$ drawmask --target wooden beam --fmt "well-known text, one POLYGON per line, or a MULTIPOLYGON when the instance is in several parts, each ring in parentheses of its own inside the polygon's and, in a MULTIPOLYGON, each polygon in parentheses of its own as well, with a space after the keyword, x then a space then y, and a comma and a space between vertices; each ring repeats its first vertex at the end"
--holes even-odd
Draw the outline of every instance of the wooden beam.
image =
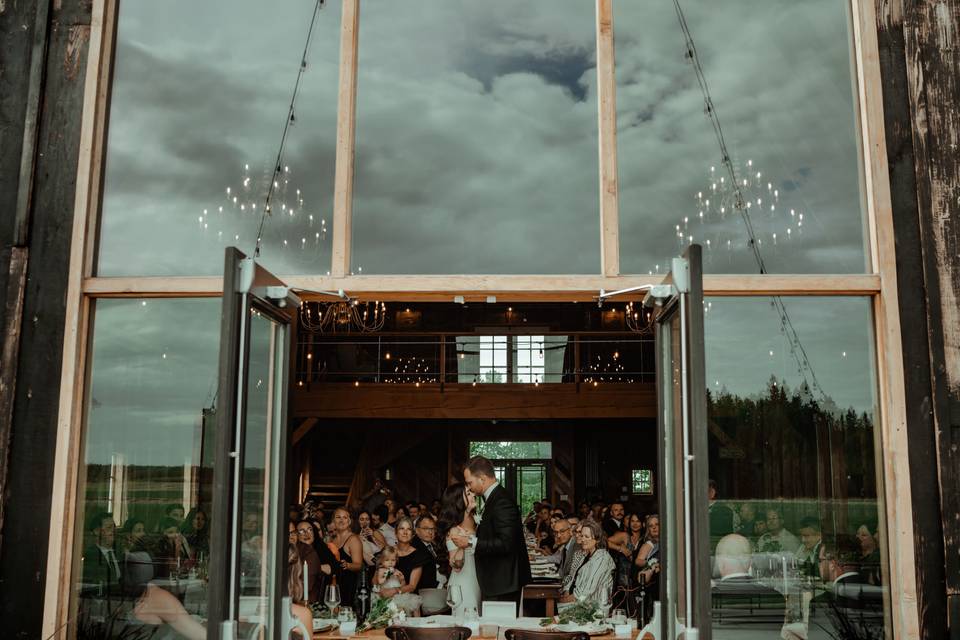
MULTIPOLYGON (((612 277, 597 275, 416 275, 343 276, 286 275, 281 278, 292 287, 299 289, 304 299, 331 299, 313 292, 343 290, 352 296, 368 300, 453 302, 454 296, 463 296, 467 302, 484 302, 491 295, 501 302, 539 301, 578 302, 595 302, 600 290, 612 291, 649 284, 659 284, 664 276, 627 275, 612 277)), ((803 296, 808 295, 829 296, 874 295, 880 291, 880 277, 872 274, 854 275, 708 275, 704 277, 705 296, 733 296, 764 295, 803 296)), ((84 280, 84 293, 97 297, 215 297, 220 295, 223 280, 218 277, 93 277, 84 280)), ((616 300, 639 299, 644 295, 636 292, 616 300)))
POLYGON ((294 432, 291 439, 291 446, 296 446, 313 428, 319 421, 317 417, 311 417, 304 420, 297 428, 294 432))
POLYGON ((360 0, 343 0, 339 80, 338 114, 335 174, 331 274, 336 277, 350 274, 352 236, 352 210, 354 175, 358 47, 360 0))
POLYGON ((597 30, 597 82, 598 104, 600 211, 601 271, 604 276, 616 276, 620 274, 618 196, 616 83, 612 5, 614 0, 597 0, 596 6, 597 30))
POLYGON ((117 0, 94 0, 92 4, 86 62, 77 168, 67 286, 62 361, 60 380, 55 458, 45 582, 42 637, 49 638, 65 630, 70 619, 74 539, 77 511, 79 473, 81 432, 87 343, 91 300, 83 295, 83 278, 86 266, 93 262, 87 254, 94 244, 88 234, 90 219, 98 208, 90 200, 95 172, 93 154, 99 143, 94 139, 105 134, 103 123, 106 96, 101 87, 108 76, 111 63, 117 0))
POLYGON ((656 393, 652 384, 601 383, 597 386, 582 385, 579 393, 573 384, 512 384, 482 385, 448 384, 441 393, 439 384, 422 384, 419 388, 413 385, 333 383, 298 389, 294 396, 293 416, 322 418, 461 419, 554 419, 577 418, 656 418, 656 393))

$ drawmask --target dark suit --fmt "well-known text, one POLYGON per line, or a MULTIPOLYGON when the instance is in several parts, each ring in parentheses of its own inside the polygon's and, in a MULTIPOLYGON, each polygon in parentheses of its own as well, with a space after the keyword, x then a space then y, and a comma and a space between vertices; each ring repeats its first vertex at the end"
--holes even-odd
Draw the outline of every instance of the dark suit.
POLYGON ((521 589, 532 580, 519 509, 506 490, 498 485, 493 489, 485 503, 481 521, 477 528, 477 540, 475 552, 477 576, 483 599, 518 600, 521 589))

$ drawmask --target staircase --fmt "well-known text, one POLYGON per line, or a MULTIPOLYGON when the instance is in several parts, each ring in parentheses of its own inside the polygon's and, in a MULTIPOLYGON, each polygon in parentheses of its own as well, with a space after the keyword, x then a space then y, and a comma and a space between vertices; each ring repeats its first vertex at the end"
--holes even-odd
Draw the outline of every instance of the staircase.
POLYGON ((343 476, 326 476, 317 478, 312 480, 306 499, 316 502, 323 502, 327 510, 329 511, 336 507, 344 505, 346 502, 353 476, 345 475, 343 476))

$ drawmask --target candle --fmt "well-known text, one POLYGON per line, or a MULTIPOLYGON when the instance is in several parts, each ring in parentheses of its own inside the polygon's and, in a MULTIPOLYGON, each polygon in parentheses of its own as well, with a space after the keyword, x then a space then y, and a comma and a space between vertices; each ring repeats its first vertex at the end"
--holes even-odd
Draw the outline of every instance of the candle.
POLYGON ((309 602, 308 574, 308 567, 307 562, 304 562, 303 565, 302 577, 303 581, 303 602, 309 602))

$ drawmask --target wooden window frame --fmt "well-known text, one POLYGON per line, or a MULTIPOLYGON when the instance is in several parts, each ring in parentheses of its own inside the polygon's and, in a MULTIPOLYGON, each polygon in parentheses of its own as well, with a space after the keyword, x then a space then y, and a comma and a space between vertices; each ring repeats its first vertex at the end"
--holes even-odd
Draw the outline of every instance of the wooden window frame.
MULTIPOLYGON (((877 455, 883 481, 878 497, 886 517, 881 519, 889 589, 885 596, 892 637, 919 639, 919 625, 903 371, 890 188, 885 139, 875 0, 849 0, 855 65, 860 154, 866 199, 866 243, 870 273, 839 275, 708 275, 703 279, 706 296, 869 296, 873 303, 879 406, 877 455)), ((220 297, 221 277, 94 277, 108 106, 116 34, 118 0, 93 0, 66 304, 66 316, 43 619, 43 637, 65 637, 70 615, 70 593, 84 422, 84 398, 91 309, 97 298, 150 297, 220 297)), ((332 248, 330 276, 290 275, 284 279, 291 285, 308 291, 343 289, 358 297, 385 300, 451 301, 462 294, 466 300, 531 301, 594 301, 599 289, 615 290, 658 281, 662 277, 620 274, 616 134, 616 92, 612 0, 596 0, 601 264, 595 275, 406 275, 352 276, 350 270, 360 0, 343 0, 332 248)))

